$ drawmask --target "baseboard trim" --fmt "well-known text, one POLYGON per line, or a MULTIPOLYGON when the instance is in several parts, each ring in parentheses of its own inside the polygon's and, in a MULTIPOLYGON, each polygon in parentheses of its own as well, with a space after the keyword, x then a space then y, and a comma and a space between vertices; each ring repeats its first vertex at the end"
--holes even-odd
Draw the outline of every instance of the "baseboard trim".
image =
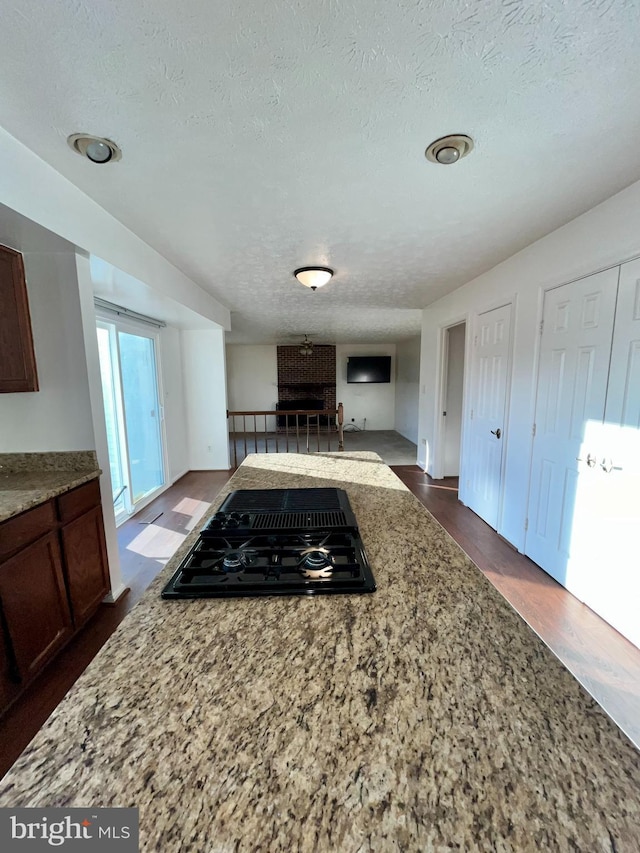
POLYGON ((114 606, 118 603, 120 599, 130 591, 129 587, 122 584, 116 591, 112 590, 103 598, 102 603, 107 606, 114 606))

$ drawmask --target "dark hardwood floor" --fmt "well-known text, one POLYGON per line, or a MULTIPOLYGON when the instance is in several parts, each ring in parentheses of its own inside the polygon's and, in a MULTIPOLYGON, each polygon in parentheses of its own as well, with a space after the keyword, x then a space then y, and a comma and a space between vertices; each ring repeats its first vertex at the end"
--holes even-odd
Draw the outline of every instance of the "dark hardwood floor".
MULTIPOLYGON (((458 502, 456 480, 433 481, 416 466, 393 466, 395 473, 430 511, 496 587, 636 744, 640 744, 640 651, 554 581, 527 558, 517 552, 478 517, 458 502)), ((204 513, 233 472, 219 471, 188 473, 138 515, 124 523, 118 531, 123 578, 130 591, 113 606, 102 606, 81 632, 0 719, 0 775, 4 775, 124 617, 139 600, 144 591, 204 513)))

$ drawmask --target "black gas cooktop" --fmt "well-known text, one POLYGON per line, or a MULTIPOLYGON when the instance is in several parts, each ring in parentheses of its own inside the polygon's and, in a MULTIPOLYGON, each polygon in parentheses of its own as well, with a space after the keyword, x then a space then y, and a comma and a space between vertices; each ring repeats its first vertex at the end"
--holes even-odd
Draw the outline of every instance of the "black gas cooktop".
POLYGON ((345 491, 331 488, 303 489, 239 490, 230 494, 217 512, 200 531, 199 537, 162 592, 163 598, 186 598, 313 594, 365 593, 375 591, 375 581, 361 541, 355 517, 345 491))

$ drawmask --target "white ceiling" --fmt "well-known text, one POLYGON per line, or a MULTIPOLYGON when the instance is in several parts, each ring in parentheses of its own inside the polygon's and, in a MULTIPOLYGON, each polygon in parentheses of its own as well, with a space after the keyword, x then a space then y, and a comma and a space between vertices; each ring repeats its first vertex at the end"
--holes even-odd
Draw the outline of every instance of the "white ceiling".
POLYGON ((636 0, 316 0, 192 0, 180 4, 172 0, 0 0, 0 124, 232 310, 232 342, 273 342, 308 333, 316 342, 398 341, 419 333, 419 309, 640 178, 640 77, 639 71, 640 3, 636 0), (69 151, 65 136, 78 130, 114 138, 123 150, 121 163, 96 167, 69 151), (427 163, 423 151, 433 139, 448 133, 469 133, 476 141, 474 153, 452 167, 427 163), (315 263, 334 267, 337 275, 325 289, 312 294, 292 279, 294 268, 315 263))

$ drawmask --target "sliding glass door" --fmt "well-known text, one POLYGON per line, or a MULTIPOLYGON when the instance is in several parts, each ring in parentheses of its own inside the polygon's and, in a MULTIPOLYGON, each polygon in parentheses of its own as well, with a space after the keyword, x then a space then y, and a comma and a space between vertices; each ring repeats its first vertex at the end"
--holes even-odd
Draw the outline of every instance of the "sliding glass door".
POLYGON ((99 319, 97 325, 99 352, 114 504, 118 523, 139 509, 156 495, 165 482, 162 410, 160 403, 156 354, 158 337, 154 332, 136 328, 128 321, 99 319))

